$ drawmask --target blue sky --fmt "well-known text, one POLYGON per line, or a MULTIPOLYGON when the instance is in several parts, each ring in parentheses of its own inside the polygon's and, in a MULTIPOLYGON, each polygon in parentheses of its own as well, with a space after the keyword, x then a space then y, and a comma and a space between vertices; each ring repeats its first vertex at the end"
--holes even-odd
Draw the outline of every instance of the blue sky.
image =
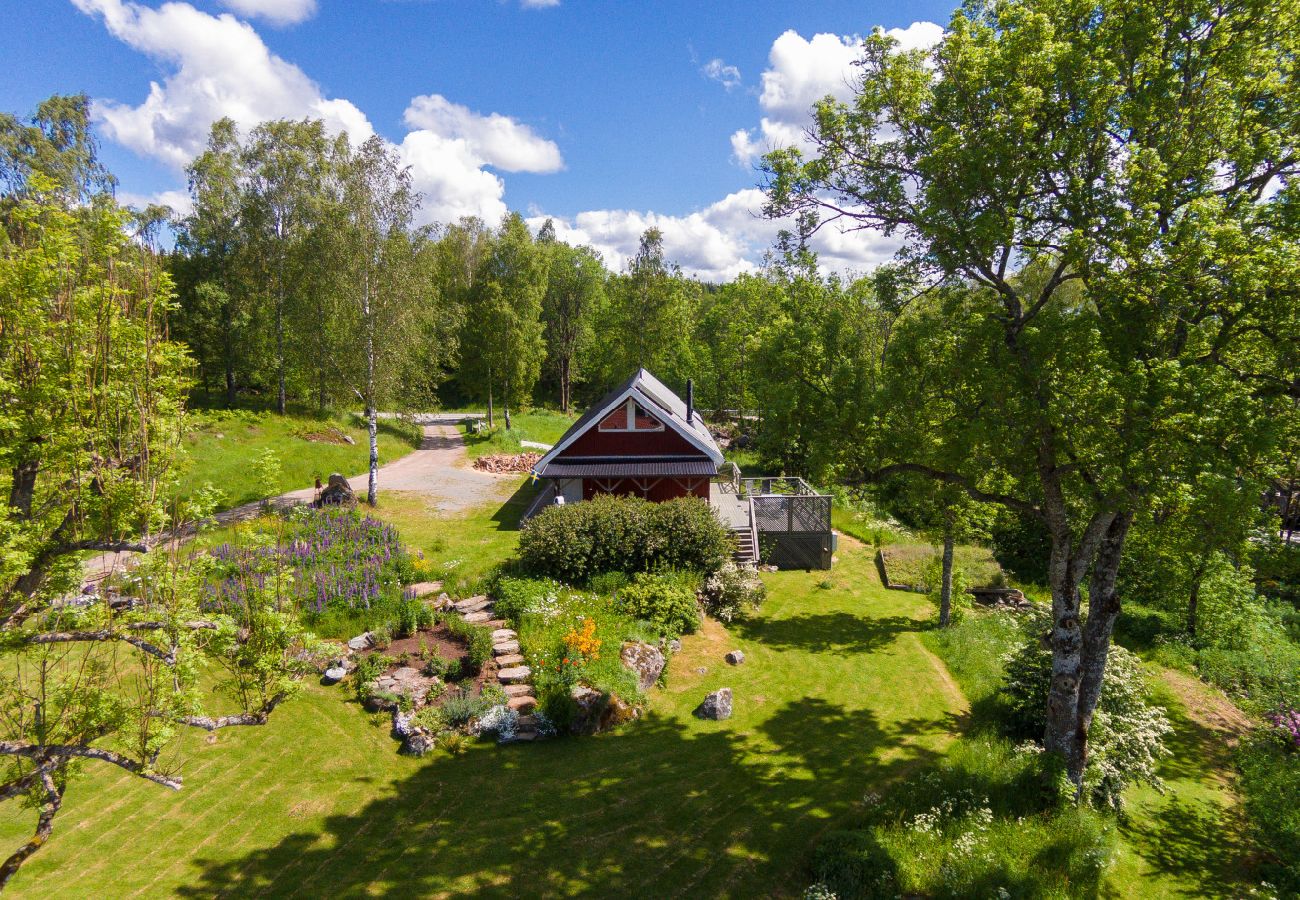
MULTIPOLYGON (((376 132, 400 148, 426 198, 423 217, 432 222, 475 213, 492 221, 506 209, 523 211, 535 224, 551 215, 567 240, 593 244, 617 270, 650 223, 665 231, 667 250, 690 272, 718 280, 752 267, 770 243, 776 226, 756 219, 755 156, 770 146, 797 141, 811 100, 830 92, 845 96, 857 36, 881 25, 910 46, 934 41, 951 12, 947 3, 790 2, 579 0, 194 0, 30 0, 7 5, 0 49, 8 77, 0 84, 0 108, 22 114, 50 93, 84 91, 95 99, 104 158, 120 178, 125 199, 159 198, 183 206, 184 168, 214 118, 227 113, 246 127, 263 118, 315 116, 359 139, 376 132)), ((832 268, 866 268, 888 255, 891 245, 877 236, 829 234, 819 248, 832 268)))

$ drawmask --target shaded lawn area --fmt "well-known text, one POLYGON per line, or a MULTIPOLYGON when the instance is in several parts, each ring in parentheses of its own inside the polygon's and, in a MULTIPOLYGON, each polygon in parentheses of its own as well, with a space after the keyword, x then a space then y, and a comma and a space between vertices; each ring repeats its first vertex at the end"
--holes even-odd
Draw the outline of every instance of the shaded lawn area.
MULTIPOLYGON (((260 485, 256 465, 258 457, 268 449, 277 453, 282 471, 273 495, 313 486, 316 476, 324 481, 334 471, 350 477, 367 471, 369 457, 368 434, 353 415, 328 416, 241 412, 230 414, 216 411, 194 415, 192 429, 183 440, 183 455, 179 462, 178 498, 187 498, 209 482, 225 495, 217 510, 230 508, 266 497, 260 485), (307 439, 306 435, 334 437, 333 429, 353 437, 354 445, 307 439)), ((419 448, 421 429, 393 420, 379 421, 379 456, 381 465, 392 462, 419 448)))
MULTIPOLYGON (((613 734, 501 748, 480 744, 458 759, 439 752, 420 761, 397 756, 385 722, 377 725, 339 690, 312 686, 263 727, 185 738, 186 789, 175 794, 99 768, 72 787, 54 839, 12 882, 17 896, 163 895, 438 895, 525 896, 624 892, 633 896, 798 895, 807 883, 806 861, 819 835, 856 812, 865 794, 941 754, 965 705, 945 671, 917 638, 928 610, 923 597, 881 590, 867 550, 845 546, 828 588, 816 587, 824 573, 781 572, 766 577, 772 594, 759 616, 729 629, 710 621, 671 662, 666 688, 653 688, 648 718, 613 734), (735 715, 725 723, 703 722, 690 715, 704 693, 725 685, 735 690, 735 715), (747 654, 744 666, 728 667, 721 655, 737 646, 747 654)), ((508 540, 479 522, 463 526, 466 540, 508 540)), ((454 521, 407 540, 459 540, 454 521)), ((4 819, 0 837, 14 844, 30 823, 4 819)), ((415 515, 403 499, 385 499, 384 513, 399 518, 415 515)))
POLYGON ((1238 804, 1232 760, 1233 735, 1208 727, 1192 715, 1189 705, 1198 701, 1197 693, 1211 694, 1217 689, 1189 678, 1178 679, 1183 697, 1176 695, 1164 681, 1154 681, 1154 698, 1166 708, 1175 730, 1168 743, 1172 755, 1161 762, 1159 773, 1167 785, 1163 794, 1148 786, 1135 787, 1128 795, 1128 820, 1122 823, 1120 852, 1112 869, 1108 895, 1144 897, 1242 897, 1259 882, 1252 877, 1253 850, 1238 804))
POLYGON ((535 410, 527 413, 512 414, 511 419, 512 428, 508 431, 504 428, 504 418, 498 411, 496 426, 493 430, 471 435, 465 425, 458 426, 464 435, 470 460, 492 454, 512 454, 528 450, 532 452, 543 452, 532 448, 522 448, 521 441, 525 440, 554 445, 578 417, 549 410, 535 410))

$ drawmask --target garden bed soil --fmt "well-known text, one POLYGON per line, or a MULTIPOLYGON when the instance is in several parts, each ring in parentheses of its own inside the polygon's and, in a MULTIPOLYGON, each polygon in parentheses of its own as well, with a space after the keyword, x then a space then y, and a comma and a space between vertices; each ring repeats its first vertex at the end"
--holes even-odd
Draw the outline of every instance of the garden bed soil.
MULTIPOLYGON (((443 625, 434 625, 433 630, 423 630, 405 638, 394 639, 385 650, 369 650, 357 654, 364 657, 379 654, 399 659, 380 674, 389 675, 406 665, 419 669, 423 668, 423 661, 420 657, 421 650, 425 648, 439 656, 464 662, 468 656, 468 648, 463 640, 448 633, 443 625), (401 657, 408 653, 411 661, 405 663, 400 661, 401 657)), ((472 693, 481 693, 485 684, 496 684, 498 667, 494 659, 489 659, 474 676, 460 679, 452 683, 472 693)))

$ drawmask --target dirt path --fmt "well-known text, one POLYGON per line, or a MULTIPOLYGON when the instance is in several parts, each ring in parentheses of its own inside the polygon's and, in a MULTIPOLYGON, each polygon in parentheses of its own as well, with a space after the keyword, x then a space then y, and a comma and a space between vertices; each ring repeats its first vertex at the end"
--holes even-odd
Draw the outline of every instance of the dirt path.
MULTIPOLYGON (((444 512, 458 512, 502 498, 515 486, 518 475, 496 475, 473 469, 469 464, 463 437, 453 424, 431 424, 423 426, 423 438, 420 448, 378 470, 379 491, 400 491, 420 494, 428 500, 431 508, 444 512)), ((98 581, 115 571, 128 567, 137 555, 130 553, 105 553, 86 561, 85 581, 98 581)), ((213 519, 217 525, 224 526, 255 518, 262 511, 262 502, 256 501, 214 514, 213 519)), ((283 494, 270 499, 272 508, 281 509, 311 502, 316 494, 313 486, 283 494)), ((368 483, 368 473, 348 477, 349 484, 359 497, 364 498, 368 483)), ((180 541, 192 537, 192 528, 175 535, 180 541)), ((156 546, 165 539, 160 537, 149 543, 156 546)))

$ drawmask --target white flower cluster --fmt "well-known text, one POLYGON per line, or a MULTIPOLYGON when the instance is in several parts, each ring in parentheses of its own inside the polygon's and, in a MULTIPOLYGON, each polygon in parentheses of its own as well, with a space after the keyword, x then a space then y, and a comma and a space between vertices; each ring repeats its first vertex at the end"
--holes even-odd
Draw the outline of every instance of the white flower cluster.
POLYGON ((518 726, 518 712, 503 704, 499 704, 491 708, 477 719, 477 730, 479 734, 496 734, 498 741, 510 741, 516 737, 518 726))

